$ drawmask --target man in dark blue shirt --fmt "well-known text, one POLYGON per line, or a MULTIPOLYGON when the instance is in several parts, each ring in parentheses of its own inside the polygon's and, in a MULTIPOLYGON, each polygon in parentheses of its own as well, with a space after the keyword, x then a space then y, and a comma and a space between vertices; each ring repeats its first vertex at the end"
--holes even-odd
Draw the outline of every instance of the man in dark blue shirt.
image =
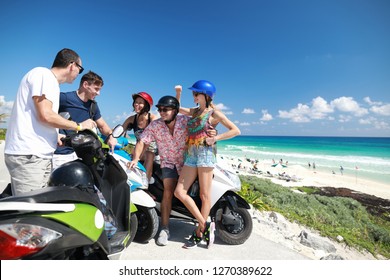
MULTIPOLYGON (((80 83, 79 89, 75 91, 63 93, 62 91, 60 94, 60 100, 59 113, 64 112, 69 112, 72 120, 79 123, 87 119, 91 119, 95 121, 98 129, 102 134, 106 136, 110 135, 112 131, 101 115, 99 107, 95 100, 94 100, 96 96, 100 95, 101 88, 103 87, 103 80, 100 76, 90 70, 89 72, 82 76, 80 83)), ((54 153, 53 158, 53 169, 67 162, 77 159, 77 156, 71 147, 58 147, 54 153)), ((110 137, 108 143, 113 149, 117 142, 116 138, 110 137)), ((60 129, 59 133, 65 135, 74 133, 74 131, 60 129)))

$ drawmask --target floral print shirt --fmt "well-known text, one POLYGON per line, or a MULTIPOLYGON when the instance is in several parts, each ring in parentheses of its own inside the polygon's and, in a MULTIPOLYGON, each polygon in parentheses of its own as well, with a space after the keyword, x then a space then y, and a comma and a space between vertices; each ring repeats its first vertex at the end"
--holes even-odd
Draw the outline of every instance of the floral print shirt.
POLYGON ((186 143, 187 134, 187 125, 189 117, 182 115, 177 115, 173 135, 169 131, 169 129, 165 123, 161 118, 151 122, 144 130, 141 136, 141 141, 148 145, 152 142, 156 142, 160 159, 161 164, 161 168, 165 167, 173 169, 175 165, 179 174, 184 164, 184 155, 186 143))

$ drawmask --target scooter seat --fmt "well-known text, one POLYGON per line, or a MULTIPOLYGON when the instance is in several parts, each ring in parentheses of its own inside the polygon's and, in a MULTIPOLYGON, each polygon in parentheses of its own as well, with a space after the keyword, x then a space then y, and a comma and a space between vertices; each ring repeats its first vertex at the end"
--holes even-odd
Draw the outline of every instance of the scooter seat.
POLYGON ((91 204, 96 206, 100 209, 100 203, 97 195, 92 188, 82 187, 48 187, 28 192, 22 195, 6 197, 1 200, 2 202, 9 201, 35 203, 41 203, 64 202, 82 202, 91 204))

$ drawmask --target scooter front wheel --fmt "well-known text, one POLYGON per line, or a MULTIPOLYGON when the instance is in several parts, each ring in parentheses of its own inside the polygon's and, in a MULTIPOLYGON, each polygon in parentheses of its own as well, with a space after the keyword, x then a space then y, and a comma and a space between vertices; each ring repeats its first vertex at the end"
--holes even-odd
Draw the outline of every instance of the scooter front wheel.
POLYGON ((137 205, 138 212, 137 210, 136 214, 138 219, 138 227, 136 235, 134 240, 137 242, 141 243, 145 243, 151 240, 156 234, 158 230, 159 222, 158 216, 156 212, 155 208, 149 208, 137 205))
POLYGON ((252 232, 253 226, 252 219, 249 212, 245 209, 240 207, 235 210, 232 210, 227 207, 223 207, 218 209, 216 213, 216 221, 215 219, 216 226, 217 236, 224 242, 231 245, 236 245, 243 244, 250 236, 252 232))
POLYGON ((136 213, 131 213, 130 220, 130 239, 128 244, 130 244, 134 239, 136 235, 138 227, 138 219, 136 213))

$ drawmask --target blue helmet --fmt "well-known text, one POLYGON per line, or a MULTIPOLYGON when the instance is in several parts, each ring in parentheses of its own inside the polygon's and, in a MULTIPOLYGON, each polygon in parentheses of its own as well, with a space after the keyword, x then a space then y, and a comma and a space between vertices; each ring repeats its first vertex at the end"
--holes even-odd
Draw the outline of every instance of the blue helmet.
POLYGON ((209 96, 211 98, 213 98, 214 94, 215 94, 216 90, 215 86, 210 82, 206 80, 200 80, 196 82, 189 88, 189 89, 196 92, 205 94, 209 96))

